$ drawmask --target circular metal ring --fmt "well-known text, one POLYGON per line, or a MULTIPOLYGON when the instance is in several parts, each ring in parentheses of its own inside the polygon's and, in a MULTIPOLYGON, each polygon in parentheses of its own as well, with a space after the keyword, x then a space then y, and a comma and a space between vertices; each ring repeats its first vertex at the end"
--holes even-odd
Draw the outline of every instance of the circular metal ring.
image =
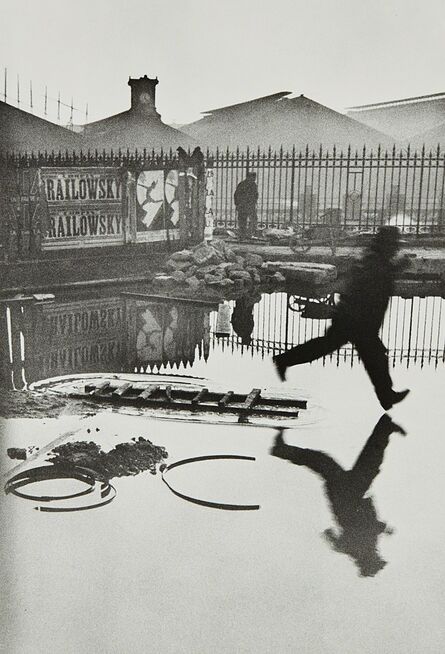
POLYGON ((8 480, 5 486, 5 493, 11 493, 24 499, 41 502, 47 502, 71 499, 84 496, 94 491, 97 480, 94 472, 88 469, 76 466, 71 466, 49 465, 47 466, 41 466, 26 470, 14 476, 8 480), (20 488, 36 482, 49 480, 66 479, 75 479, 87 484, 87 488, 81 491, 64 495, 53 496, 28 494, 18 490, 20 488))
POLYGON ((114 486, 107 482, 101 482, 101 494, 102 500, 96 503, 90 504, 83 506, 60 507, 54 506, 38 506, 34 509, 44 512, 61 513, 74 512, 100 508, 110 503, 115 499, 117 492, 114 486))
POLYGON ((261 505, 255 504, 233 504, 218 502, 214 502, 192 497, 178 491, 173 488, 165 479, 165 474, 175 468, 192 463, 197 462, 216 460, 235 460, 256 461, 255 457, 236 455, 208 455, 204 456, 194 457, 180 460, 162 468, 161 473, 162 479, 172 493, 181 498, 197 505, 225 510, 239 511, 246 510, 259 510, 261 505))

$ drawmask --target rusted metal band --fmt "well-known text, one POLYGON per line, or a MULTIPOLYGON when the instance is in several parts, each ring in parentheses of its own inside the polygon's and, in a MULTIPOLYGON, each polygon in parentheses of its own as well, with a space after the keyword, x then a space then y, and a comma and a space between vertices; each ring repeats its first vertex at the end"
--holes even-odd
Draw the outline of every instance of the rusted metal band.
POLYGON ((98 473, 90 469, 78 466, 48 465, 26 470, 10 478, 5 485, 5 493, 11 493, 20 498, 37 502, 55 503, 82 497, 95 492, 100 484, 100 501, 80 506, 52 506, 44 505, 33 507, 37 510, 44 512, 71 512, 87 510, 102 507, 113 501, 117 493, 115 488, 107 481, 98 478, 98 473), (52 496, 44 495, 33 495, 25 493, 17 489, 35 482, 57 479, 75 479, 87 484, 87 488, 79 492, 63 495, 52 496))
POLYGON ((165 478, 166 473, 178 467, 192 463, 205 461, 220 460, 233 460, 256 461, 255 457, 239 455, 209 455, 205 456, 194 457, 180 460, 160 469, 163 482, 167 485, 171 492, 182 499, 201 506, 225 510, 237 511, 250 510, 259 510, 261 505, 255 504, 232 504, 219 502, 215 502, 204 500, 187 495, 178 491, 171 486, 165 478))
POLYGON ((47 502, 70 499, 86 495, 94 491, 97 480, 94 472, 88 469, 80 467, 72 467, 49 465, 32 468, 19 473, 8 480, 5 486, 5 493, 11 493, 24 499, 42 502, 47 502), (63 495, 53 496, 28 494, 18 490, 20 488, 36 482, 49 480, 66 479, 72 478, 87 484, 87 488, 79 492, 63 495))
POLYGON ((54 513, 65 512, 72 512, 88 510, 102 507, 110 503, 115 499, 117 492, 114 486, 107 482, 102 482, 101 494, 102 500, 96 503, 83 506, 66 507, 44 506, 38 506, 33 508, 42 512, 50 512, 54 513))

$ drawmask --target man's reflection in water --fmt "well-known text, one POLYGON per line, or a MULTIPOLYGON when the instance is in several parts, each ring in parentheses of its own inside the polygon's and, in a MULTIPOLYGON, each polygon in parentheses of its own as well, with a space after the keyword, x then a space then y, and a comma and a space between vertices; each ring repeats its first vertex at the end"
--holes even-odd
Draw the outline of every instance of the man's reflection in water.
POLYGON ((391 534, 392 530, 383 522, 378 519, 373 499, 365 496, 374 478, 378 475, 391 434, 396 432, 405 436, 405 431, 391 420, 385 413, 380 419, 351 470, 344 470, 337 462, 324 452, 288 445, 283 440, 283 430, 279 429, 271 454, 277 457, 286 459, 295 464, 305 466, 317 473, 324 479, 326 493, 339 528, 338 534, 332 529, 325 530, 324 535, 335 551, 344 553, 353 558, 358 567, 361 576, 375 576, 387 563, 380 557, 378 550, 378 536, 384 533, 391 534))
POLYGON ((261 296, 254 295, 250 296, 243 296, 237 299, 232 313, 231 320, 232 326, 234 331, 241 339, 242 344, 248 346, 251 342, 251 337, 254 327, 254 322, 253 309, 256 303, 260 302, 261 296))

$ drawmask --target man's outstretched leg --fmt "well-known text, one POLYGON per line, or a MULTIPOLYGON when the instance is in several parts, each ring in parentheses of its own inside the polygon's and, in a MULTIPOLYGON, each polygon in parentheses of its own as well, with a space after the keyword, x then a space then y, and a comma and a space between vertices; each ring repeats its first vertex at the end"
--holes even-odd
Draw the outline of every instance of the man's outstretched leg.
POLYGON ((326 332, 324 336, 312 339, 272 358, 280 379, 284 382, 287 368, 292 366, 310 362, 332 353, 347 342, 347 337, 339 330, 331 326, 326 332))
POLYGON ((358 497, 363 497, 380 471, 383 461, 386 448, 388 445, 390 437, 394 433, 398 433, 404 436, 407 434, 402 427, 392 421, 388 415, 384 414, 379 420, 349 473, 349 479, 351 486, 358 497))
POLYGON ((352 341, 355 346, 373 385, 377 396, 383 408, 386 410, 390 409, 393 405, 403 400, 409 392, 408 390, 397 392, 393 390, 392 380, 389 373, 389 368, 387 351, 379 337, 377 335, 373 336, 361 337, 352 341))
POLYGON ((345 472, 343 468, 331 457, 325 453, 321 451, 287 445, 284 441, 283 434, 285 430, 280 428, 275 438, 274 445, 270 451, 271 455, 280 458, 285 459, 296 465, 305 466, 322 477, 328 483, 334 483, 341 482, 345 472))

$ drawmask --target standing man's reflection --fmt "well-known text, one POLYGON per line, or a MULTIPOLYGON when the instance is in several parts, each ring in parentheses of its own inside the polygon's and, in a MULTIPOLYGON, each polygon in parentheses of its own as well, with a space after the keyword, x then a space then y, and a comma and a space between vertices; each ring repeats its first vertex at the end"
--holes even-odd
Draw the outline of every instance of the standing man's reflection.
POLYGON ((283 441, 283 430, 279 430, 271 454, 277 457, 286 459, 295 464, 305 466, 320 475, 325 480, 325 491, 339 528, 338 534, 332 529, 325 530, 324 535, 335 550, 346 554, 352 558, 358 566, 361 576, 374 576, 387 564, 380 556, 378 550, 378 537, 383 533, 392 534, 391 529, 383 522, 378 519, 373 499, 364 495, 379 472, 390 435, 397 432, 405 436, 405 431, 385 414, 380 419, 351 470, 344 470, 337 462, 324 452, 288 445, 283 441))
POLYGON ((241 339, 242 344, 248 346, 251 342, 252 334, 254 327, 254 318, 253 311, 255 304, 262 298, 255 295, 250 295, 248 296, 243 296, 237 299, 231 317, 231 323, 234 331, 241 339))

